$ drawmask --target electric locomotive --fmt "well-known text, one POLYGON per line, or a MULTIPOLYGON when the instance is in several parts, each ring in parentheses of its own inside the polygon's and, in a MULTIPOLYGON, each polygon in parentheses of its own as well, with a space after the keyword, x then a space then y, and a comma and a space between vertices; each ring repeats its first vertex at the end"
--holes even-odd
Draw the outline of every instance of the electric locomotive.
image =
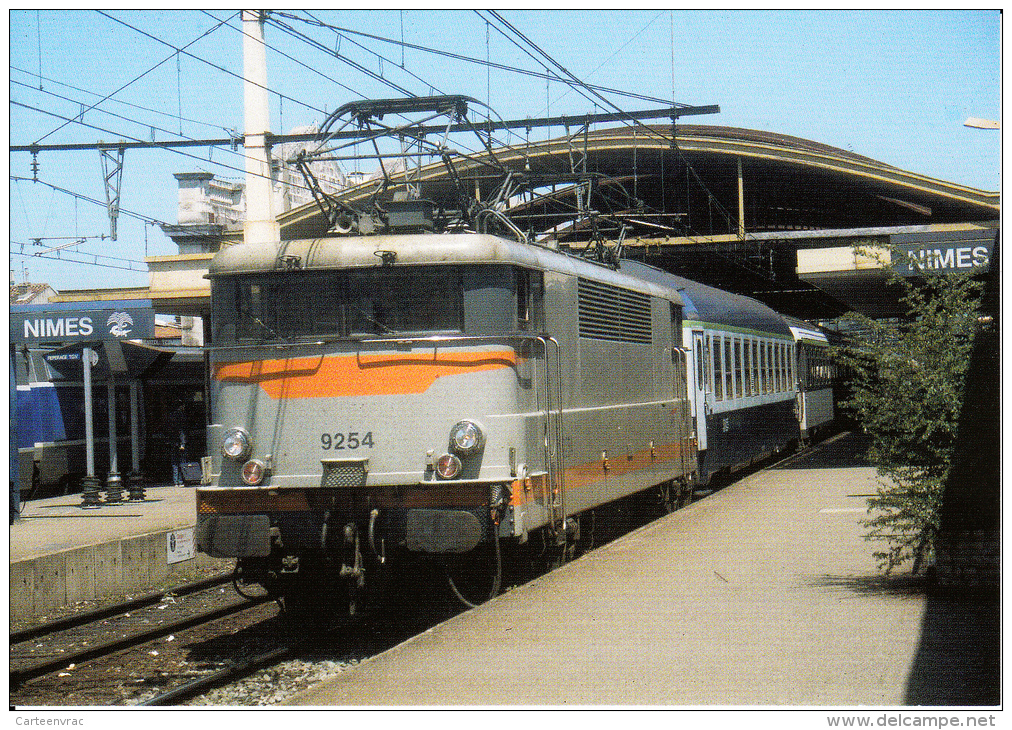
POLYGON ((308 584, 347 585, 355 593, 370 575, 412 554, 437 557, 477 555, 481 545, 498 548, 500 538, 523 542, 536 530, 562 549, 578 538, 580 516, 597 506, 656 485, 670 505, 685 499, 697 478, 698 464, 682 341, 682 298, 674 286, 626 274, 620 268, 483 233, 402 233, 229 246, 216 255, 210 267, 212 297, 210 485, 197 490, 197 547, 212 556, 238 558, 239 578, 287 595, 308 584))

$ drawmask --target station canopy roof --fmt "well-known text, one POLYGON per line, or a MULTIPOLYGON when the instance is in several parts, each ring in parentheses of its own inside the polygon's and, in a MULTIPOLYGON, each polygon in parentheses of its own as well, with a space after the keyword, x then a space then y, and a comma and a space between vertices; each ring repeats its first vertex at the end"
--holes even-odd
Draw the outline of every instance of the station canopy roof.
MULTIPOLYGON (((421 185, 422 197, 448 209, 459 204, 460 194, 456 178, 477 189, 484 201, 503 180, 487 164, 490 159, 536 187, 540 179, 563 179, 573 168, 584 169, 595 180, 589 207, 627 225, 627 236, 642 238, 721 235, 738 232, 739 160, 745 209, 745 228, 749 233, 990 221, 999 219, 1000 195, 926 177, 847 151, 804 139, 775 133, 719 126, 678 124, 668 125, 611 127, 528 143, 513 133, 510 144, 456 158, 454 174, 438 161, 412 171, 412 181, 421 185)), ((543 186, 536 202, 523 201, 509 210, 510 217, 524 231, 551 232, 560 242, 588 240, 590 227, 578 223, 574 211, 578 185, 555 182, 553 190, 543 186)), ((284 239, 324 236, 328 222, 315 202, 279 216, 284 239)), ((379 182, 371 180, 345 191, 339 199, 352 204, 369 199, 379 182)), ((402 172, 391 176, 394 183, 405 180, 402 172)), ((391 196, 396 185, 382 195, 391 196)))

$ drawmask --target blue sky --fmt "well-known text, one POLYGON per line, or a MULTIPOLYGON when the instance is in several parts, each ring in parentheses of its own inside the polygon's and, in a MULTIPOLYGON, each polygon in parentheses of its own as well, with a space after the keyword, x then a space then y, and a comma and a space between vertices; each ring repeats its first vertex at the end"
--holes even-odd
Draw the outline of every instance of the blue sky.
MULTIPOLYGON (((502 11, 501 15, 576 76, 586 82, 692 105, 719 104, 721 114, 687 120, 789 134, 844 148, 916 173, 985 190, 1000 190, 1001 133, 963 127, 967 116, 1001 120, 999 10, 964 11, 677 11, 650 9, 634 11, 502 11)), ((219 137, 243 128, 241 81, 242 57, 237 18, 199 38, 237 11, 108 11, 10 11, 10 144, 92 142, 134 138, 158 140, 219 137), (83 115, 86 126, 62 122, 114 91, 113 97, 83 115), (173 51, 190 43, 187 56, 173 51)), ((277 20, 412 93, 461 93, 486 102, 503 118, 594 112, 591 101, 557 83, 453 60, 353 35, 343 36, 306 22, 314 18, 331 25, 536 71, 543 69, 473 11, 391 10, 313 11, 312 17, 294 10, 277 20)), ((50 238, 47 247, 66 243, 65 236, 87 237, 72 256, 140 270, 136 271, 11 255, 15 281, 48 282, 58 289, 145 285, 144 265, 124 263, 176 251, 158 227, 121 214, 118 241, 91 239, 110 231, 104 206, 74 199, 41 183, 10 181, 10 237, 12 253, 39 251, 32 238, 50 238)), ((266 30, 270 87, 288 98, 273 97, 271 123, 276 133, 321 120, 326 112, 356 98, 390 98, 401 93, 270 24, 266 30)), ((172 224, 176 221, 177 185, 172 173, 206 169, 221 177, 241 178, 242 159, 225 149, 193 149, 185 155, 165 150, 127 151, 123 176, 121 208, 172 224)), ((39 179, 102 202, 105 196, 99 153, 49 152, 39 156, 39 179)), ((30 154, 10 154, 10 175, 31 178, 30 154)), ((655 108, 659 103, 610 96, 624 110, 655 108)))

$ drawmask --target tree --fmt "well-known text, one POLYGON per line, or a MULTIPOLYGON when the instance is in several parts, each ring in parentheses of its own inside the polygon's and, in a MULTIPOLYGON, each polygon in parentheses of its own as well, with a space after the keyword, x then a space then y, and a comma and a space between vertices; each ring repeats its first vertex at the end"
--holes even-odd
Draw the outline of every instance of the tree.
POLYGON ((899 289, 906 316, 895 320, 875 320, 860 314, 847 315, 856 332, 847 345, 834 349, 835 358, 850 374, 851 395, 845 403, 872 442, 867 455, 880 477, 877 495, 868 501, 872 516, 864 520, 868 540, 886 542, 885 549, 874 553, 886 574, 908 560, 913 560, 912 573, 916 574, 933 549, 940 523, 943 488, 953 460, 966 376, 978 320, 981 285, 971 273, 942 273, 924 270, 918 278, 904 278, 887 265, 891 286, 899 289))

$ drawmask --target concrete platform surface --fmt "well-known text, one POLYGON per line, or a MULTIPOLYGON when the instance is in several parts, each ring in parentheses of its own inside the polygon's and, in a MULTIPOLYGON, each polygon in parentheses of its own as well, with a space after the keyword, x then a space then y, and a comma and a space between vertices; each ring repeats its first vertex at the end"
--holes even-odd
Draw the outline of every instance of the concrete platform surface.
POLYGON ((154 485, 145 487, 145 501, 127 501, 117 504, 102 504, 99 508, 85 509, 81 507, 82 495, 76 494, 28 502, 23 505, 21 519, 10 526, 10 562, 15 563, 30 558, 43 556, 69 549, 108 542, 125 536, 138 535, 172 528, 193 527, 196 517, 195 488, 154 485))
POLYGON ((929 625, 930 600, 918 584, 881 578, 859 521, 866 513, 865 496, 875 491, 874 470, 836 462, 831 444, 782 468, 757 473, 544 576, 431 629, 289 700, 288 705, 414 706, 755 705, 827 706, 927 704, 988 704, 990 695, 980 691, 996 668, 973 657, 952 662, 963 646, 921 636, 929 625))

